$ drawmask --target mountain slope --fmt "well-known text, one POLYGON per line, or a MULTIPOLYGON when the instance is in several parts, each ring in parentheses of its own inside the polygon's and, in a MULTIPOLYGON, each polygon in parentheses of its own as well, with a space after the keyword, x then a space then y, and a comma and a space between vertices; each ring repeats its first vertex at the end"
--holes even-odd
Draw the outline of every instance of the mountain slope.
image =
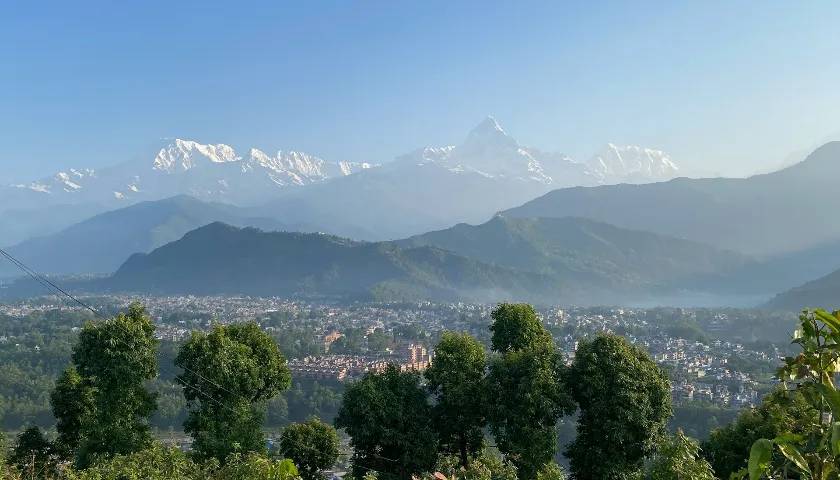
MULTIPOLYGON (((9 248, 9 252, 37 271, 54 274, 87 273, 111 273, 133 253, 150 251, 155 248, 180 238, 189 231, 212 222, 221 221, 243 226, 255 226, 274 229, 284 228, 282 224, 274 220, 249 216, 245 210, 227 205, 202 202, 188 196, 180 196, 154 202, 145 202, 95 216, 52 235, 34 238, 9 248)), ((17 274, 17 272, 4 265, 0 271, 17 274)))
POLYGON ((329 235, 275 232, 267 233, 252 228, 240 229, 219 223, 215 223, 190 232, 181 239, 146 254, 135 254, 105 283, 110 289, 157 293, 212 294, 236 294, 396 300, 425 298, 443 300, 465 299, 487 301, 508 298, 536 299, 556 286, 542 276, 487 265, 432 247, 402 249, 393 244, 357 242, 329 235))
POLYGON ((834 310, 840 307, 840 269, 831 273, 779 294, 764 305, 765 308, 783 310, 798 311, 807 308, 824 308, 828 310, 834 310))
POLYGON ((688 239, 750 254, 769 255, 812 247, 825 242, 840 239, 840 223, 828 220, 834 218, 835 182, 840 175, 840 142, 833 142, 820 147, 801 163, 777 172, 743 179, 676 179, 666 182, 641 185, 621 185, 560 189, 505 212, 506 217, 559 217, 574 216, 585 217, 627 228, 644 230, 688 239))
POLYGON ((401 246, 412 247, 433 245, 484 262, 550 275, 596 287, 624 290, 643 290, 651 286, 661 288, 699 275, 712 274, 719 275, 750 263, 750 259, 737 253, 721 250, 701 244, 646 232, 623 229, 603 223, 580 218, 513 218, 497 216, 488 222, 476 226, 460 224, 448 229, 420 235, 397 242, 401 246))

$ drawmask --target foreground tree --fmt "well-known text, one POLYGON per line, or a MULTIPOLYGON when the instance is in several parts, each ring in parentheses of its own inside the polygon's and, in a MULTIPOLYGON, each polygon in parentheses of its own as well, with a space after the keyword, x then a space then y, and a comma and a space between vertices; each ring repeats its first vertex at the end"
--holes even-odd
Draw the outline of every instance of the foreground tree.
MULTIPOLYGON (((809 419, 816 418, 820 413, 810 405, 800 391, 786 391, 783 387, 774 391, 763 399, 762 403, 756 408, 743 410, 732 423, 711 432, 710 437, 701 444, 703 455, 711 465, 717 477, 727 479, 734 473, 746 468, 751 447, 760 438, 774 438, 786 432, 802 435, 809 419)), ((785 461, 781 453, 774 454, 773 463, 778 467, 782 467, 785 461)))
POLYGON ((441 451, 446 454, 458 454, 462 466, 467 467, 471 458, 482 450, 484 434, 483 429, 486 424, 487 398, 485 379, 486 358, 483 346, 476 340, 467 334, 445 332, 435 350, 435 356, 430 366, 425 373, 428 388, 437 401, 432 409, 434 426, 438 434, 441 451))
POLYGON ((112 319, 99 322, 89 322, 83 327, 72 355, 75 373, 72 367, 61 377, 51 398, 59 429, 59 441, 62 449, 77 447, 77 463, 81 466, 89 465, 93 457, 129 453, 141 450, 151 444, 149 418, 156 408, 156 396, 145 388, 146 382, 157 375, 156 342, 154 335, 154 327, 141 304, 132 304, 126 313, 121 313, 112 319))
POLYGON ((824 310, 803 311, 793 342, 801 348, 801 353, 795 357, 787 357, 777 373, 777 377, 785 387, 794 387, 810 405, 816 414, 807 416, 796 423, 797 430, 784 431, 772 438, 760 438, 751 446, 747 470, 739 472, 742 477, 748 475, 751 480, 785 478, 795 475, 800 478, 815 480, 835 480, 840 474, 840 394, 834 382, 840 367, 840 311, 830 313, 824 310), (774 461, 774 453, 783 456, 783 462, 774 461))
POLYGON ((214 458, 223 463, 230 453, 265 452, 266 444, 262 429, 266 402, 289 387, 291 378, 285 359, 273 339, 254 323, 215 326, 210 333, 197 332, 183 345, 176 358, 176 364, 185 370, 177 378, 184 387, 184 394, 189 404, 189 415, 184 424, 185 431, 194 438, 193 449, 199 458, 214 458))
POLYGON ((124 455, 119 455, 99 461, 84 470, 70 473, 69 478, 73 480, 202 480, 211 478, 212 466, 206 466, 193 462, 187 454, 176 448, 165 447, 159 444, 152 444, 148 449, 124 455))
MULTIPOLYGON (((440 472, 449 480, 517 480, 516 467, 510 462, 486 450, 482 450, 475 456, 467 467, 462 466, 459 456, 447 455, 441 456, 435 468, 435 472, 440 472)), ((428 475, 428 478, 439 478, 435 475, 428 475)), ((546 478, 540 480, 557 480, 546 478)))
POLYGON ((490 402, 489 423, 499 449, 516 465, 519 478, 525 480, 534 479, 543 466, 552 461, 557 448, 557 438, 556 425, 559 418, 574 411, 574 406, 561 383, 564 367, 560 354, 556 351, 550 333, 543 327, 531 306, 522 304, 500 304, 492 313, 492 346, 497 355, 490 363, 488 384, 490 402))
POLYGON ((614 335, 599 335, 592 340, 580 342, 566 380, 580 409, 576 438, 566 451, 574 478, 578 480, 615 480, 632 478, 640 472, 643 460, 652 453, 665 431, 665 425, 671 414, 670 388, 667 377, 643 350, 628 343, 624 338, 614 335))
POLYGON ((700 448, 697 443, 684 435, 681 430, 674 435, 667 438, 659 447, 650 465, 647 477, 651 480, 715 480, 715 476, 709 463, 700 456, 700 448))
POLYGON ((301 477, 305 480, 321 480, 320 472, 334 465, 338 459, 340 446, 338 434, 332 426, 322 422, 315 417, 305 422, 290 425, 283 430, 280 441, 280 451, 283 456, 292 460, 298 468, 301 477))
POLYGON ((430 420, 431 412, 426 393, 420 385, 420 377, 414 372, 401 372, 395 365, 391 365, 382 373, 370 373, 346 389, 341 407, 335 422, 336 426, 344 429, 350 437, 354 453, 352 459, 354 478, 363 478, 369 470, 380 472, 380 479, 409 479, 412 475, 428 471, 433 467, 436 458, 437 440, 430 420))
POLYGON ((40 429, 35 425, 24 430, 18 435, 14 446, 8 459, 8 463, 18 469, 23 475, 35 477, 36 472, 43 473, 52 470, 55 460, 52 444, 47 440, 40 429))
POLYGON ((50 396, 53 414, 57 421, 56 426, 58 437, 54 443, 57 453, 68 460, 81 444, 82 436, 83 421, 91 416, 94 411, 94 391, 88 382, 84 382, 75 367, 71 366, 66 369, 56 382, 56 385, 50 396))

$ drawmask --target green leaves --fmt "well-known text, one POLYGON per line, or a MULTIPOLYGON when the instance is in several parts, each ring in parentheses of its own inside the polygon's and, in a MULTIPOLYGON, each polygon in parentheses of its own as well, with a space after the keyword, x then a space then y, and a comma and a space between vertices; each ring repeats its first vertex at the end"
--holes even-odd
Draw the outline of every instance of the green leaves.
POLYGON ((339 456, 339 438, 335 429, 330 425, 323 423, 315 417, 305 422, 293 424, 283 430, 280 442, 280 452, 287 458, 291 459, 299 468, 302 480, 322 480, 321 471, 334 465, 339 456))
POLYGON ((221 462, 233 452, 261 452, 266 449, 262 427, 265 403, 290 386, 291 375, 276 342, 255 323, 216 326, 209 334, 196 333, 183 345, 176 358, 176 364, 186 370, 176 378, 184 387, 184 395, 192 406, 184 430, 194 437, 193 449, 201 458, 214 457, 221 462), (240 449, 233 449, 236 443, 240 449))
POLYGON ((664 373, 644 351, 617 335, 599 335, 593 339, 580 342, 566 381, 581 412, 578 421, 578 436, 567 450, 574 478, 581 480, 598 480, 606 478, 621 478, 638 473, 645 457, 653 453, 661 437, 665 432, 665 425, 671 414, 670 384, 664 373))
POLYGON ((777 441, 776 445, 784 456, 789 460, 803 473, 811 474, 811 470, 806 460, 797 448, 793 445, 789 443, 778 443, 777 441))
POLYGON ((420 377, 414 373, 400 371, 395 365, 389 365, 383 373, 368 373, 360 380, 348 386, 344 394, 342 406, 335 421, 336 427, 344 429, 350 436, 354 454, 352 461, 354 478, 362 478, 369 469, 381 472, 380 478, 401 479, 430 470, 434 465, 437 453, 437 438, 431 423, 431 411, 426 392, 420 384, 420 377))
POLYGON ((753 445, 750 451, 750 455, 748 463, 748 471, 750 480, 759 480, 764 473, 769 469, 772 457, 773 445, 772 441, 765 439, 758 439, 753 445))

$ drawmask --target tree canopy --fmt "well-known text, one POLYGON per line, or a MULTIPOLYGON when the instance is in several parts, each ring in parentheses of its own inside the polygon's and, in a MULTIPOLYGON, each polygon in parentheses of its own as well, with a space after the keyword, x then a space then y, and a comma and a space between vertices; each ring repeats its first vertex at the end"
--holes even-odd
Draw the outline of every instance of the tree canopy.
POLYGON ((652 453, 665 431, 666 423, 671 414, 670 386, 667 377, 642 349, 632 345, 623 338, 615 335, 601 334, 590 340, 580 341, 573 364, 567 373, 566 381, 580 410, 576 438, 568 448, 567 453, 574 478, 578 480, 623 480, 638 474, 644 459, 652 453))
POLYGON ((574 407, 562 382, 564 366, 560 354, 556 351, 550 335, 542 325, 530 305, 500 304, 492 313, 492 344, 496 355, 489 364, 488 390, 490 398, 489 423, 499 448, 516 466, 519 477, 525 480, 532 480, 544 465, 552 461, 557 448, 557 438, 556 425, 559 418, 573 411, 574 407))
POLYGON ((383 373, 368 373, 360 380, 349 386, 345 392, 342 404, 335 422, 336 426, 344 429, 351 437, 353 473, 354 478, 362 478, 369 470, 380 472, 381 476, 404 480, 415 474, 429 471, 435 463, 437 448, 437 437, 431 422, 431 411, 426 392, 420 385, 420 376, 412 372, 401 372, 395 365, 389 365, 383 373))
POLYGON ((299 470, 301 477, 305 480, 321 480, 319 472, 334 465, 338 459, 340 452, 340 444, 338 434, 334 428, 316 418, 311 418, 305 422, 292 424, 283 430, 280 441, 280 453, 285 457, 292 460, 299 470))
POLYGON ((147 389, 146 382, 157 376, 157 341, 154 337, 155 328, 142 306, 134 303, 126 311, 109 320, 85 323, 72 354, 75 373, 72 366, 60 380, 51 398, 60 427, 60 441, 68 448, 78 443, 77 462, 83 466, 88 465, 95 456, 131 453, 147 447, 151 442, 149 418, 156 409, 156 395, 147 389))
POLYGON ((194 332, 189 341, 183 345, 176 358, 176 364, 185 370, 177 378, 184 387, 184 395, 189 403, 189 415, 184 424, 185 430, 194 438, 193 449, 200 458, 213 457, 223 462, 232 452, 265 452, 266 445, 262 427, 266 402, 290 386, 291 376, 285 360, 274 340, 254 323, 214 326, 209 333, 194 332))
POLYGON ((470 457, 474 457, 482 448, 484 436, 483 428, 486 424, 487 406, 489 401, 485 381, 486 357, 483 346, 476 340, 467 334, 445 332, 435 349, 435 356, 425 374, 428 389, 436 400, 432 409, 434 425, 439 437, 440 449, 446 453, 459 455, 461 466, 468 466, 470 457))

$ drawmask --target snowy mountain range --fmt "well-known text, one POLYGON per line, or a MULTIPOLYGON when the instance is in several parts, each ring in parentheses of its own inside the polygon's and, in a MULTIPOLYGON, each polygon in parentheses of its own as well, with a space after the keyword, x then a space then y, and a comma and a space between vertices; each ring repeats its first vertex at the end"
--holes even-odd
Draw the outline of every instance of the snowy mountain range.
POLYGON ((35 199, 48 204, 94 202, 122 206, 144 200, 154 200, 185 194, 201 199, 236 204, 263 203, 280 188, 291 186, 302 186, 353 173, 372 166, 366 163, 331 162, 303 152, 291 151, 280 151, 272 155, 255 148, 242 155, 231 146, 223 144, 203 144, 189 140, 176 139, 160 148, 152 159, 126 163, 101 170, 85 169, 71 169, 60 172, 51 177, 27 184, 12 185, 12 187, 37 194, 35 199))
POLYGON ((618 146, 610 143, 587 162, 579 162, 562 153, 546 152, 521 145, 505 131, 493 117, 487 117, 469 133, 464 142, 457 146, 427 147, 398 158, 398 162, 413 162, 419 164, 433 163, 455 172, 472 172, 491 178, 536 182, 555 188, 621 183, 644 183, 668 180, 677 176, 679 169, 665 152, 636 146, 618 146))
POLYGON ((376 239, 420 233, 427 227, 442 228, 461 221, 484 221, 500 209, 509 208, 557 188, 620 183, 643 183, 673 178, 679 170, 664 152, 632 146, 620 147, 611 144, 587 162, 578 162, 561 153, 551 153, 520 145, 491 117, 485 118, 457 145, 423 148, 381 165, 358 162, 332 161, 299 151, 278 151, 272 154, 256 148, 237 150, 234 146, 175 139, 135 160, 97 170, 86 168, 67 169, 47 178, 28 183, 0 187, 0 245, 10 245, 35 236, 53 233, 90 216, 145 201, 154 201, 185 194, 201 200, 247 207, 274 206, 284 222, 290 217, 297 223, 344 227, 333 233, 376 239), (395 224, 386 224, 377 216, 391 206, 395 224))

